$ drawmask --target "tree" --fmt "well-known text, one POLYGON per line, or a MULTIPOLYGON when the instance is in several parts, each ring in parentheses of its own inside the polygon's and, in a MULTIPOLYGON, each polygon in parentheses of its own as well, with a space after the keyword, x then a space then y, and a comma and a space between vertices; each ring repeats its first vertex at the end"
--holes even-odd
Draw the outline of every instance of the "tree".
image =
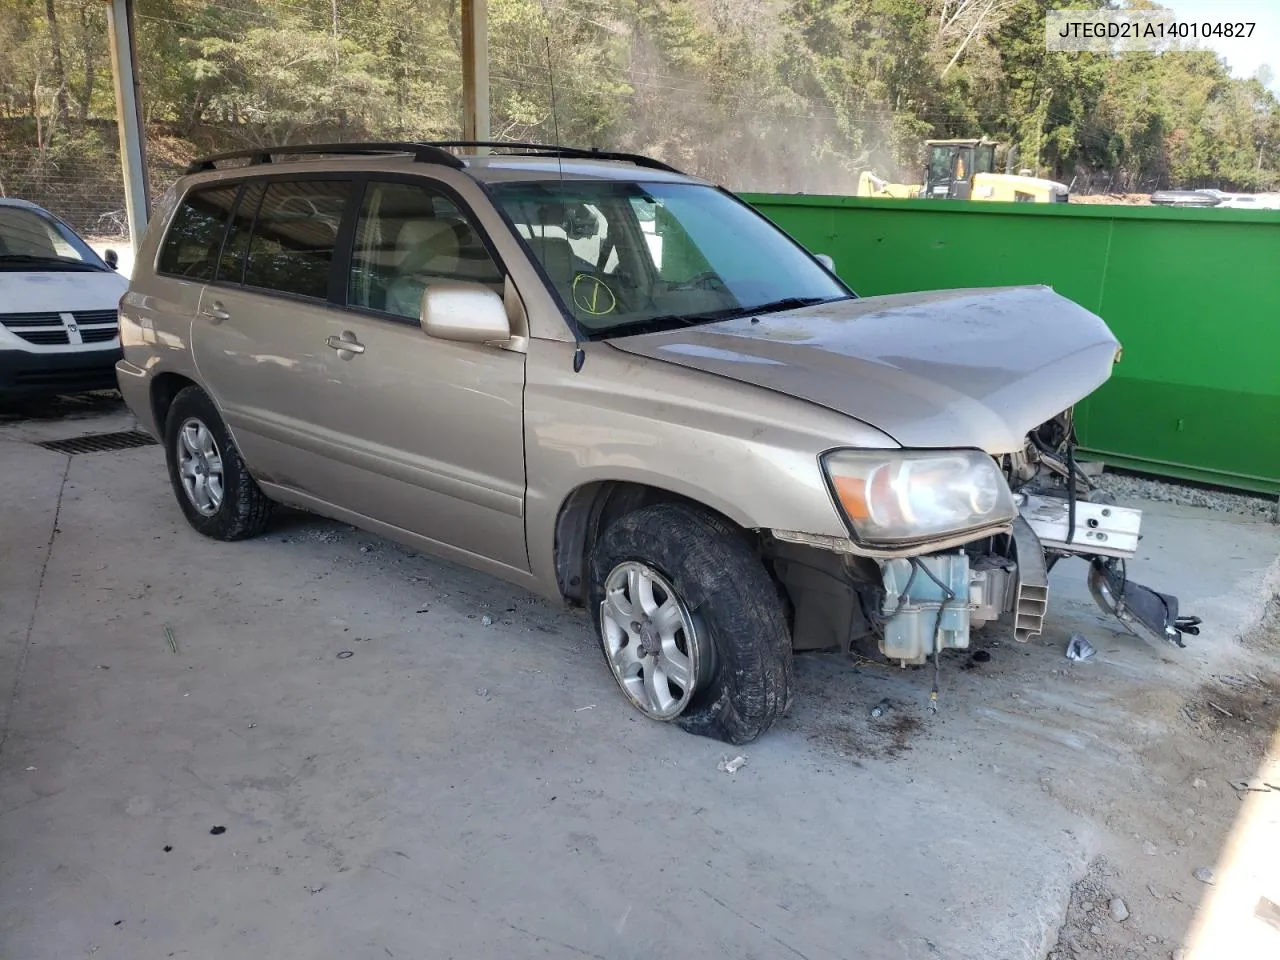
POLYGON ((63 58, 62 44, 54 0, 45 0, 45 17, 51 50, 54 70, 54 78, 57 85, 55 97, 57 120, 65 125, 68 115, 68 102, 67 98, 68 80, 63 58))
MULTIPOLYGON (((1111 56, 1045 52, 1042 22, 1050 9, 1113 6, 1105 0, 489 0, 492 127, 495 137, 565 142, 647 152, 733 188, 848 193, 863 168, 904 180, 919 178, 926 138, 985 135, 1011 146, 1019 166, 1068 182, 1145 191, 1161 186, 1217 185, 1234 189, 1268 189, 1280 185, 1280 107, 1266 77, 1236 80, 1217 57, 1202 50, 1111 56)), ((140 74, 157 188, 194 153, 278 141, 373 138, 439 139, 459 136, 461 103, 459 0, 136 0, 140 74)), ((86 203, 117 204, 114 117, 102 0, 0 0, 0 179, 8 190, 82 192, 86 203)))

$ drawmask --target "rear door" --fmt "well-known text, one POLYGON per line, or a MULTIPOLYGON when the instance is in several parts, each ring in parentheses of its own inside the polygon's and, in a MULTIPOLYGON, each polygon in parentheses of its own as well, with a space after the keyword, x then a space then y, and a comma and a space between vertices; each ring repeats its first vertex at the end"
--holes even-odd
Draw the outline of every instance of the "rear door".
POLYGON ((325 429, 317 424, 317 391, 324 391, 330 351, 324 344, 329 320, 341 311, 333 304, 342 286, 334 265, 344 218, 355 214, 349 206, 354 186, 351 179, 326 175, 255 179, 243 185, 211 279, 203 291, 192 331, 193 350, 200 377, 220 408, 249 467, 257 478, 327 500, 339 493, 343 476, 326 454, 325 429))

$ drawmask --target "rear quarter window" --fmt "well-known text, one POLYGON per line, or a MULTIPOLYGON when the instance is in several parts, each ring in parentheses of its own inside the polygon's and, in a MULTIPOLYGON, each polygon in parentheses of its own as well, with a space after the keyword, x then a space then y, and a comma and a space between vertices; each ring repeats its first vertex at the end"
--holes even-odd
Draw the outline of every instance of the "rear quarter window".
POLYGON ((162 245, 157 262, 157 273, 201 281, 213 280, 229 213, 237 196, 238 184, 193 189, 185 196, 174 215, 162 245))

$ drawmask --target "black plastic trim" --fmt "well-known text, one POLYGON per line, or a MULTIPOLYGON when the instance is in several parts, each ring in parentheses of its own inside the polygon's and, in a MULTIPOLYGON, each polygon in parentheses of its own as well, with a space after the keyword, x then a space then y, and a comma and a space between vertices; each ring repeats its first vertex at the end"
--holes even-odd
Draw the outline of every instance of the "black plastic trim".
POLYGON ((196 159, 185 170, 186 175, 216 170, 218 163, 230 160, 248 160, 250 165, 273 163, 273 156, 341 155, 358 156, 410 154, 416 162, 436 163, 460 170, 466 165, 458 156, 427 142, 375 142, 308 144, 261 147, 224 152, 196 159))

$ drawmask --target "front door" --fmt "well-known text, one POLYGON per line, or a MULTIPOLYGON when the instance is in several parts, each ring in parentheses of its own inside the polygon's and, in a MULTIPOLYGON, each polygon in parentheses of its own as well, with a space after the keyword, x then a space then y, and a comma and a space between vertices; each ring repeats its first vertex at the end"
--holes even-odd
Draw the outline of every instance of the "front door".
POLYGON ((453 550, 521 571, 528 571, 523 518, 525 487, 523 426, 524 354, 489 345, 452 342, 427 337, 418 321, 424 287, 437 281, 476 281, 501 293, 505 276, 471 219, 443 188, 416 177, 413 181, 370 181, 365 185, 350 259, 346 310, 330 313, 316 339, 325 354, 325 378, 317 387, 315 422, 333 445, 332 455, 350 467, 344 487, 330 493, 335 503, 453 550))

